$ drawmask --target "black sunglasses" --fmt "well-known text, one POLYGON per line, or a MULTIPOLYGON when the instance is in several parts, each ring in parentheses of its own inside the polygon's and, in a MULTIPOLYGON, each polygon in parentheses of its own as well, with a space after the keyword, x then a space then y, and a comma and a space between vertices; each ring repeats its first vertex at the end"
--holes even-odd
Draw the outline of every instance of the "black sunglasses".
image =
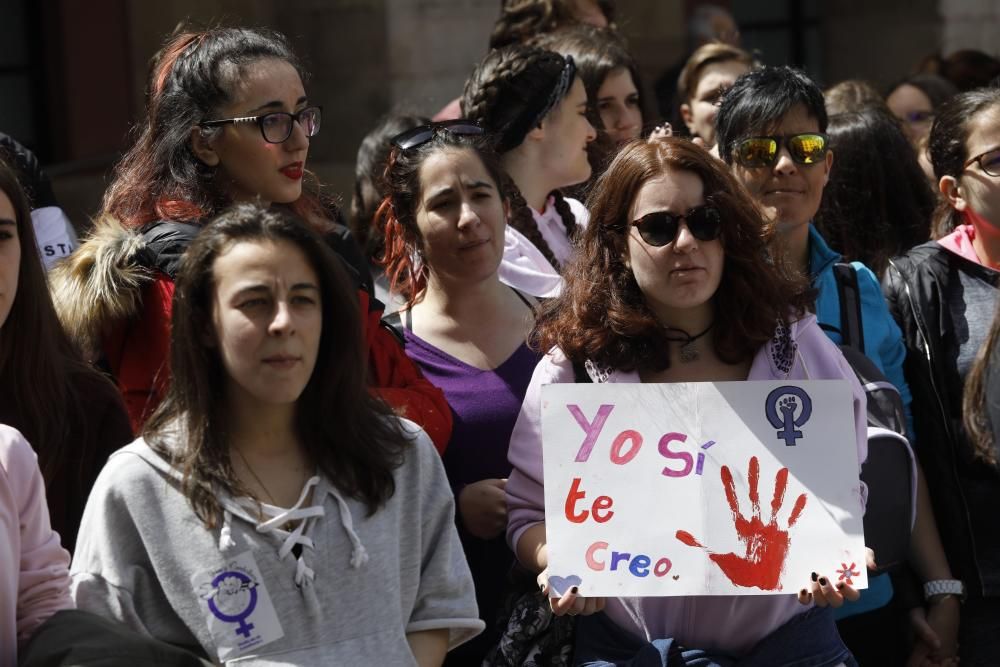
POLYGON ((742 166, 750 168, 772 167, 777 163, 781 145, 786 146, 792 159, 796 164, 809 165, 820 162, 828 151, 828 136, 821 133, 803 133, 784 136, 759 136, 746 138, 738 143, 734 155, 735 161, 742 166))
POLYGON ((290 137, 293 129, 293 121, 299 123, 307 137, 313 137, 317 135, 321 127, 322 106, 310 106, 295 113, 283 112, 271 112, 256 116, 241 117, 226 119, 203 121, 198 124, 203 127, 213 127, 222 125, 255 122, 258 126, 265 141, 274 144, 281 144, 290 137))
POLYGON ((445 121, 434 122, 419 126, 403 132, 397 135, 391 139, 391 144, 401 150, 407 150, 421 145, 431 140, 440 131, 446 131, 457 136, 483 135, 485 131, 482 127, 472 121, 464 119, 454 119, 445 121))
POLYGON ((708 203, 693 208, 683 215, 679 215, 666 211, 658 211, 647 214, 630 224, 637 227, 640 236, 645 243, 651 246, 660 247, 673 242, 678 234, 680 222, 685 221, 690 232, 695 238, 701 241, 710 241, 718 238, 721 231, 721 214, 718 209, 708 203))

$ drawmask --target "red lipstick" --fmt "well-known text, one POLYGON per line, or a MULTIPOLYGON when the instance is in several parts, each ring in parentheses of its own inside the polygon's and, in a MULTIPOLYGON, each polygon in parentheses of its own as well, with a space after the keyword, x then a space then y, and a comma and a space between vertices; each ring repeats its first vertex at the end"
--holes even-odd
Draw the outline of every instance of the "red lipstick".
POLYGON ((303 162, 295 162, 281 168, 279 171, 288 178, 294 180, 298 180, 302 178, 303 174, 303 162))

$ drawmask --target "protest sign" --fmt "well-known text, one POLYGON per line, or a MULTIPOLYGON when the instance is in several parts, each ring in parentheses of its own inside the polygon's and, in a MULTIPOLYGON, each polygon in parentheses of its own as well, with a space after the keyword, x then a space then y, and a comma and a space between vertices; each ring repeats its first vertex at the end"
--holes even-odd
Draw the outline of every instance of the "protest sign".
POLYGON ((552 384, 541 389, 546 522, 550 583, 560 592, 575 584, 583 596, 727 595, 797 593, 816 571, 859 588, 867 587, 855 421, 849 383, 833 381, 642 384, 552 384))

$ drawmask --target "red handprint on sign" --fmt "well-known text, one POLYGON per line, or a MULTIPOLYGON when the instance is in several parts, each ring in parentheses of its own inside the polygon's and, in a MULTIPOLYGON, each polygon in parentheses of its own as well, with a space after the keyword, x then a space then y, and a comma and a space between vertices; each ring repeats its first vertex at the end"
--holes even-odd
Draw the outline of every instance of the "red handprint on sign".
MULTIPOLYGON (((758 491, 759 473, 759 460, 753 456, 749 462, 748 476, 749 494, 752 507, 752 516, 749 520, 740 513, 733 477, 727 465, 721 468, 721 477, 739 539, 747 546, 743 556, 734 553, 720 554, 712 552, 686 531, 678 530, 674 536, 684 544, 705 549, 711 558, 734 585, 771 591, 780 589, 779 582, 790 543, 788 530, 779 528, 776 516, 783 503, 788 481, 788 468, 781 468, 776 475, 770 518, 766 524, 762 521, 758 491)), ((789 529, 796 523, 805 508, 807 497, 803 492, 797 499, 788 520, 789 529)))

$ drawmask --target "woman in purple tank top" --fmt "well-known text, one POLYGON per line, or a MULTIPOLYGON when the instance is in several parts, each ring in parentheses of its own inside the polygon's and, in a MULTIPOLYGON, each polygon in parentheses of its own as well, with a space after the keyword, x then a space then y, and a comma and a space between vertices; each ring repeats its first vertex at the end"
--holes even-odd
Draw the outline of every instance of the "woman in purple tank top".
POLYGON ((406 351, 428 379, 443 390, 454 412, 454 429, 443 460, 456 499, 458 528, 475 582, 480 613, 488 632, 451 654, 445 664, 478 664, 499 635, 494 628, 508 570, 515 560, 504 538, 507 516, 504 490, 511 467, 507 459, 508 443, 530 379, 540 356, 525 343, 534 322, 534 301, 500 282, 498 276, 509 206, 498 161, 476 124, 460 120, 422 126, 396 136, 386 175, 391 194, 380 208, 378 220, 386 228, 386 272, 395 291, 407 300, 397 319, 406 341, 406 351))

